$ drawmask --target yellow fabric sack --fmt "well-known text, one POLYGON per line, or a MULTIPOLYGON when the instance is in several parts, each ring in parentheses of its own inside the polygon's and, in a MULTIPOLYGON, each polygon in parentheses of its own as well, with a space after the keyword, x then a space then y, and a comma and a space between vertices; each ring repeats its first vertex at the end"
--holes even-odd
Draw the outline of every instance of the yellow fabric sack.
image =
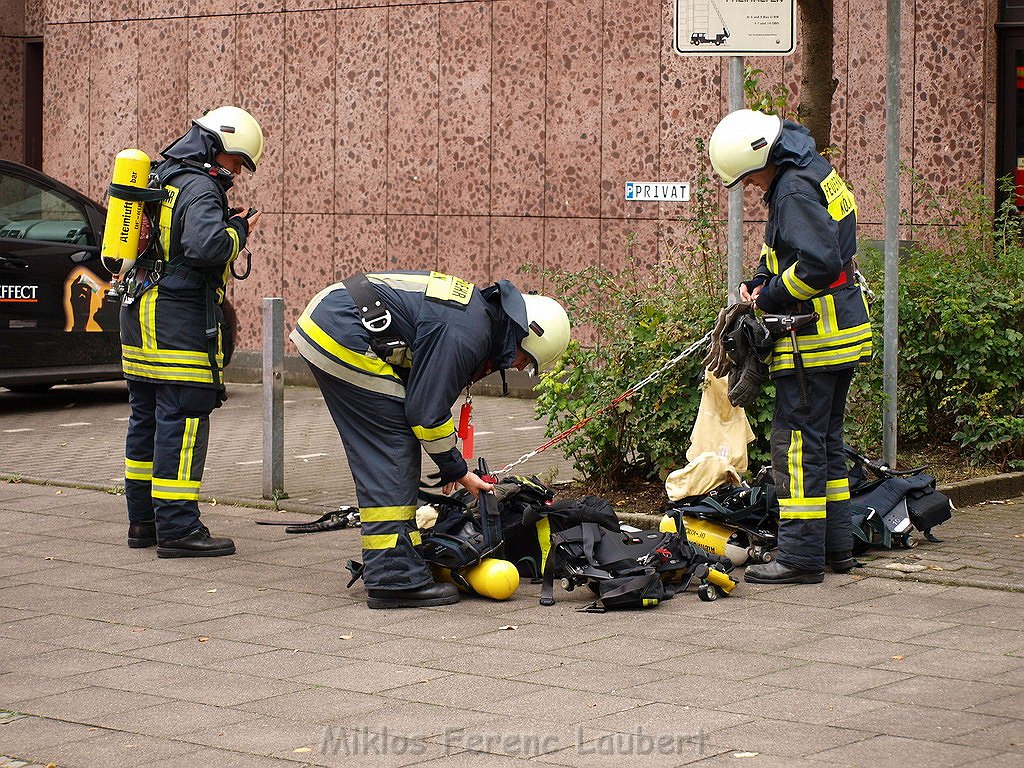
POLYGON ((748 466, 747 444, 753 441, 755 437, 743 408, 733 407, 728 398, 728 382, 726 377, 718 378, 706 370, 702 396, 697 415, 691 435, 691 444, 686 454, 687 461, 691 462, 704 453, 711 452, 721 457, 738 473, 745 472, 748 466))
POLYGON ((668 475, 665 482, 666 491, 670 500, 677 501, 690 496, 702 496, 725 482, 740 486, 741 480, 738 473, 728 461, 714 452, 705 452, 691 460, 685 467, 675 470, 668 475))

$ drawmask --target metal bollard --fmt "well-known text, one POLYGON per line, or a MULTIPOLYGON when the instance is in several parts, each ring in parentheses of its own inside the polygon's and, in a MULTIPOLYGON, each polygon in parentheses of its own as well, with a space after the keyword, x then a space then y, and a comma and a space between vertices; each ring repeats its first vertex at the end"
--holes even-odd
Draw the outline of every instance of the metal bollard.
POLYGON ((284 331, 283 323, 284 303, 282 298, 264 297, 262 301, 263 318, 262 382, 263 388, 263 436, 262 495, 264 499, 281 499, 284 494, 284 331))

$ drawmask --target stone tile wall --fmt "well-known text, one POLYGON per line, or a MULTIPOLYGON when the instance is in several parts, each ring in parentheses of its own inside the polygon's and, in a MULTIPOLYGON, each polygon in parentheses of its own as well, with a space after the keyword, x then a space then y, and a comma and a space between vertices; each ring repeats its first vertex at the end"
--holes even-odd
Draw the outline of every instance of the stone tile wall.
MULTIPOLYGON (((252 239, 253 277, 231 288, 242 324, 241 348, 257 349, 260 296, 283 295, 289 326, 315 291, 359 268, 438 268, 478 281, 510 275, 525 261, 546 267, 624 264, 630 232, 632 257, 648 262, 669 253, 687 256, 686 204, 625 203, 625 180, 692 180, 708 166, 696 147, 726 111, 727 59, 679 57, 671 49, 673 5, 665 0, 502 0, 391 4, 368 0, 47 0, 45 20, 44 162, 47 171, 99 198, 107 182, 112 156, 127 145, 155 154, 205 109, 233 102, 252 110, 266 130, 268 146, 258 174, 236 186, 236 199, 266 212, 252 239)), ((902 115, 903 160, 940 190, 993 181, 995 0, 955 0, 937 5, 903 0, 902 115)), ((864 236, 881 237, 883 212, 885 44, 885 0, 836 0, 836 93, 833 117, 836 163, 858 192, 864 236)), ((798 57, 747 59, 798 94, 801 64, 798 57)), ((0 155, 9 157, 17 140, 9 123, 17 105, 0 103, 0 155)), ((764 211, 750 194, 746 238, 756 255, 764 211)), ((926 222, 924 204, 905 182, 900 202, 918 224, 926 222)), ((13 67, 0 67, 1 98, 14 98, 13 67)), ((539 276, 519 277, 525 287, 544 288, 539 276)), ((15 11, 42 4, 0 0, 15 11)), ((6 63, 15 43, 0 37, 6 63)))

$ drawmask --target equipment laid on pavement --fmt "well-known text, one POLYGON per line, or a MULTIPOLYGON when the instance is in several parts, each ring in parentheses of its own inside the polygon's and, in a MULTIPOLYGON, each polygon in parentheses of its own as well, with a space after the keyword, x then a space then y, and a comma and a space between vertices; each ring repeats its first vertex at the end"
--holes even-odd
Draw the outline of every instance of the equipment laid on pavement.
POLYGON ((551 553, 546 563, 540 605, 554 605, 553 588, 555 579, 560 578, 562 587, 568 591, 585 585, 597 596, 597 600, 578 609, 583 612, 602 612, 615 609, 651 608, 687 589, 695 578, 700 581, 698 595, 702 601, 710 602, 730 593, 737 583, 728 575, 733 566, 728 559, 709 554, 689 543, 684 535, 654 531, 613 530, 591 522, 586 522, 553 535, 551 553))
POLYGON ((928 541, 940 542, 931 532, 934 527, 951 518, 953 506, 949 497, 936 490, 936 478, 924 472, 925 466, 903 471, 893 470, 884 464, 870 460, 847 447, 845 452, 855 467, 850 475, 851 504, 853 513, 854 553, 862 552, 872 546, 909 548, 915 545, 911 534, 914 528, 920 530, 928 541))
POLYGON ((724 484, 701 497, 680 500, 669 505, 661 524, 661 531, 685 530, 689 541, 712 554, 729 558, 734 565, 744 565, 748 562, 767 563, 773 560, 773 552, 777 546, 778 522, 778 505, 769 467, 761 471, 752 486, 724 484))
POLYGON ((285 533, 290 534, 303 534, 345 529, 351 527, 361 527, 358 507, 343 506, 338 509, 327 513, 313 521, 308 522, 298 521, 260 520, 255 521, 257 525, 286 526, 285 533))

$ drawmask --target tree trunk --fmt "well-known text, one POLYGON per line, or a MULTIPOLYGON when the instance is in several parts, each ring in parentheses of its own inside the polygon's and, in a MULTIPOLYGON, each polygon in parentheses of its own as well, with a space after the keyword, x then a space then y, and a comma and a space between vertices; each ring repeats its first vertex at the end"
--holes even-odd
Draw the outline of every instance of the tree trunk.
POLYGON ((839 82, 834 78, 833 59, 834 31, 833 0, 798 0, 800 21, 799 26, 799 39, 803 55, 800 100, 797 112, 800 122, 807 127, 815 140, 819 151, 824 151, 831 143, 831 116, 832 98, 839 82))

